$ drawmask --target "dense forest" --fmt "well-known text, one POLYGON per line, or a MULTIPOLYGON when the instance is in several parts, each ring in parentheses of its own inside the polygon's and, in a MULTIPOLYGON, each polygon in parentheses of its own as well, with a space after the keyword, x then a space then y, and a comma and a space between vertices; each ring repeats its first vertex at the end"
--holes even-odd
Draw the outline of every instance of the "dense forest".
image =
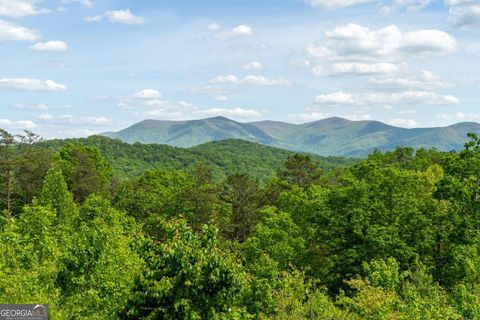
MULTIPOLYGON (((194 172, 196 163, 204 163, 210 167, 215 180, 223 180, 229 175, 241 172, 246 172, 260 182, 264 182, 275 175, 277 171, 281 168, 288 157, 294 154, 293 152, 244 140, 232 139, 211 142, 189 148, 181 148, 158 144, 129 144, 116 139, 99 136, 92 136, 88 138, 44 141, 40 144, 50 149, 59 151, 64 144, 74 143, 86 146, 92 146, 99 149, 105 159, 110 162, 116 175, 122 177, 134 177, 140 175, 146 170, 165 169, 181 170, 190 173, 194 172)), ((334 157, 327 157, 311 155, 322 170, 329 171, 336 167, 353 164, 355 160, 350 158, 334 157)))
POLYGON ((115 140, 97 137, 65 141, 45 141, 29 131, 18 137, 0 129, 0 303, 43 303, 49 305, 51 319, 401 319, 480 319, 480 138, 472 134, 461 152, 403 148, 384 153, 375 152, 363 160, 314 157, 237 141, 218 142, 189 149, 181 149, 158 145, 127 145, 115 140))

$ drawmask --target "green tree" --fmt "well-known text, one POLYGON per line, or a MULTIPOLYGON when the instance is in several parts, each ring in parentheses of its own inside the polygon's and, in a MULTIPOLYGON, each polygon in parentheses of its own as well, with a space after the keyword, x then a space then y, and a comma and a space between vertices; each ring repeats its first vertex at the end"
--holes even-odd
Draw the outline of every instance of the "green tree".
POLYGON ((14 194, 16 190, 15 179, 15 172, 17 160, 15 153, 15 147, 17 143, 13 135, 2 129, 0 129, 0 181, 1 185, 0 190, 1 202, 2 206, 0 208, 5 211, 6 215, 9 219, 12 219, 14 208, 14 194))
POLYGON ((53 167, 47 173, 41 194, 40 203, 45 206, 49 206, 56 212, 56 224, 63 224, 76 218, 77 212, 77 208, 74 202, 72 194, 68 191, 68 187, 64 179, 61 169, 57 167, 53 167))
POLYGON ((34 197, 38 197, 40 194, 45 176, 51 165, 54 159, 54 153, 50 150, 38 144, 44 140, 38 135, 29 131, 25 131, 24 135, 19 136, 20 139, 18 160, 16 174, 16 180, 23 197, 23 203, 27 204, 31 203, 34 197))
POLYGON ((81 207, 80 214, 68 232, 68 236, 62 243, 62 254, 58 263, 58 272, 55 284, 61 292, 61 303, 71 319, 115 319, 118 312, 124 308, 129 293, 134 285, 134 279, 139 274, 142 263, 138 256, 132 248, 135 242, 139 229, 134 220, 117 211, 105 200, 98 196, 89 196, 81 207))
POLYGON ((295 154, 287 159, 284 170, 279 171, 278 176, 282 179, 298 186, 303 187, 307 187, 313 184, 318 183, 322 174, 318 166, 312 159, 309 155, 295 154))
POLYGON ((247 175, 238 173, 228 176, 223 186, 222 195, 222 200, 230 206, 231 210, 230 228, 231 238, 240 242, 244 242, 260 218, 258 211, 259 205, 260 189, 257 183, 250 179, 247 175))
POLYGON ((185 190, 184 197, 190 211, 190 215, 189 219, 194 231, 200 231, 203 225, 215 220, 219 215, 220 207, 219 188, 215 182, 211 167, 201 163, 196 165, 193 175, 194 182, 193 185, 185 190))
POLYGON ((101 155, 98 149, 93 147, 80 145, 78 144, 70 143, 63 146, 60 151, 60 158, 62 161, 62 170, 66 178, 70 191, 74 194, 74 199, 78 202, 82 202, 91 194, 97 194, 105 197, 109 197, 109 183, 113 173, 112 167, 101 155))
POLYGON ((243 319, 247 316, 241 302, 246 283, 246 276, 241 270, 240 266, 231 255, 219 249, 217 237, 217 228, 204 226, 201 233, 197 235, 182 221, 172 221, 168 222, 159 220, 159 224, 164 228, 163 234, 158 234, 155 238, 145 239, 139 250, 145 262, 145 269, 142 275, 138 277, 136 287, 122 315, 122 319, 243 319))
POLYGON ((306 252, 306 244, 300 228, 293 221, 289 213, 278 211, 275 208, 271 207, 261 211, 262 218, 255 228, 254 231, 244 244, 244 248, 247 264, 251 270, 257 270, 257 275, 264 274, 268 269, 264 267, 265 260, 272 260, 279 270, 291 270, 291 268, 296 266, 300 267, 304 259, 306 252))

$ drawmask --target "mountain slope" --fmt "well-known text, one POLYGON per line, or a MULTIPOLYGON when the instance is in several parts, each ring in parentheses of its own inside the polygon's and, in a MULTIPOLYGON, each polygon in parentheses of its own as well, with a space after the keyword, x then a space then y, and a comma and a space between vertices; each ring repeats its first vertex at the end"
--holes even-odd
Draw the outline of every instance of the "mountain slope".
POLYGON ((336 117, 303 124, 294 124, 276 121, 264 121, 248 123, 241 123, 222 117, 216 117, 207 119, 187 121, 168 121, 146 120, 118 132, 102 134, 109 137, 117 138, 129 143, 139 142, 144 143, 157 143, 183 147, 190 147, 213 141, 229 139, 241 139, 290 150, 310 153, 327 156, 364 157, 376 149, 383 151, 391 150, 398 146, 407 146, 415 148, 435 148, 446 151, 461 149, 467 138, 467 132, 480 133, 480 123, 460 123, 447 127, 409 129, 391 126, 377 121, 351 121, 336 117))
POLYGON ((144 143, 156 143, 182 147, 189 147, 212 141, 224 140, 233 138, 257 142, 268 145, 274 145, 276 140, 260 129, 253 125, 245 123, 241 123, 222 117, 215 117, 201 120, 183 121, 168 121, 146 120, 138 123, 130 127, 115 133, 107 133, 103 135, 113 138, 117 138, 129 143, 139 142, 144 143))
MULTIPOLYGON (((211 142, 190 148, 182 148, 156 144, 129 144, 116 139, 99 136, 92 136, 88 138, 44 141, 42 144, 57 151, 64 144, 72 142, 97 147, 105 158, 111 163, 116 173, 121 176, 137 176, 146 170, 161 169, 169 169, 184 170, 191 173, 197 163, 205 163, 212 167, 215 175, 219 180, 232 173, 241 172, 261 181, 265 181, 275 176, 276 172, 283 167, 285 160, 294 152, 243 140, 226 140, 211 142)), ((313 159, 318 163, 321 169, 328 171, 336 167, 353 164, 357 160, 334 157, 324 157, 313 155, 313 159)))

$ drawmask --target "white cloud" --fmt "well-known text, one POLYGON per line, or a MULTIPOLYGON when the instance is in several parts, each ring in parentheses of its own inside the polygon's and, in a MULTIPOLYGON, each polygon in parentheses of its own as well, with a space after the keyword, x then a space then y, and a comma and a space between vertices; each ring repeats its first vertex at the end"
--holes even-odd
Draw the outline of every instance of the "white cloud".
POLYGON ((408 128, 417 127, 419 126, 419 123, 414 120, 410 119, 396 118, 392 119, 390 119, 387 123, 394 126, 404 127, 408 128))
POLYGON ((329 9, 336 9, 355 5, 370 2, 374 0, 309 0, 308 2, 314 7, 319 7, 329 9))
POLYGON ((318 95, 315 99, 316 104, 339 105, 350 105, 357 104, 353 95, 349 93, 345 93, 340 91, 341 92, 338 92, 327 94, 318 95))
POLYGON ((50 114, 42 114, 37 117, 37 119, 42 122, 46 122, 51 124, 64 125, 76 125, 80 126, 85 125, 101 126, 110 124, 111 122, 110 120, 104 117, 85 116, 83 115, 78 116, 68 115, 60 115, 58 116, 50 114))
MULTIPOLYGON (((253 118, 264 114, 264 111, 260 111, 252 108, 242 108, 212 107, 208 108, 200 107, 184 101, 173 102, 159 98, 157 99, 148 99, 142 102, 142 104, 135 107, 122 103, 121 107, 136 108, 135 116, 142 118, 155 118, 169 120, 180 120, 191 119, 214 116, 222 116, 238 118, 253 118)), ((227 101, 229 97, 223 96, 215 96, 216 100, 221 101, 227 101)))
POLYGON ((67 86, 63 84, 57 83, 51 80, 42 80, 27 78, 0 78, 0 89, 7 90, 31 91, 48 92, 67 91, 67 86))
POLYGON ((262 64, 260 62, 254 61, 253 62, 246 64, 243 67, 243 69, 248 70, 258 70, 262 69, 262 64))
POLYGON ((0 0, 0 16, 16 17, 15 18, 50 12, 48 9, 40 9, 35 6, 41 1, 35 0, 0 0))
POLYGON ((416 111, 414 110, 402 110, 396 113, 399 115, 409 115, 416 114, 416 111))
POLYGON ((476 0, 445 0, 446 4, 449 5, 449 20, 452 25, 456 27, 463 28, 471 28, 480 26, 480 3, 476 0))
POLYGON ((240 78, 234 75, 228 75, 224 76, 219 76, 215 78, 210 80, 210 84, 233 84, 249 86, 289 86, 293 84, 289 80, 281 78, 277 79, 270 79, 263 76, 255 75, 249 75, 243 78, 240 78))
POLYGON ((343 115, 340 117, 353 121, 360 121, 371 120, 372 118, 373 117, 369 114, 363 113, 354 113, 356 114, 351 114, 343 115))
POLYGON ((353 58, 360 60, 372 60, 376 61, 380 57, 388 60, 412 55, 418 56, 443 55, 452 53, 457 50, 457 42, 451 35, 439 30, 420 30, 404 33, 397 27, 393 25, 376 30, 372 30, 357 24, 350 23, 350 24, 337 27, 332 30, 325 33, 327 39, 326 48, 311 48, 310 51, 318 54, 319 51, 330 58, 337 59, 353 58))
POLYGON ((230 40, 235 38, 242 37, 250 36, 253 34, 253 30, 250 26, 246 25, 239 25, 228 31, 222 31, 215 34, 215 38, 222 40, 230 40))
POLYGON ((87 22, 98 22, 102 20, 103 18, 103 16, 99 15, 95 15, 97 16, 88 16, 84 18, 84 21, 87 22))
POLYGON ((450 54, 456 52, 458 48, 457 42, 454 37, 440 30, 420 30, 416 31, 410 32, 404 34, 399 48, 403 52, 426 56, 443 55, 450 54))
POLYGON ((221 29, 221 26, 218 24, 214 22, 212 24, 211 22, 208 26, 208 29, 211 31, 217 31, 221 29))
POLYGON ((212 95, 224 95, 228 92, 226 89, 219 87, 207 85, 207 86, 200 87, 196 88, 193 88, 185 90, 186 92, 191 93, 207 94, 212 95))
POLYGON ((320 45, 310 44, 306 46, 306 51, 311 57, 320 61, 341 62, 351 63, 360 62, 367 62, 376 64, 396 61, 408 58, 415 57, 413 58, 449 54, 455 52, 458 46, 456 40, 450 35, 442 31, 436 30, 420 30, 404 33, 396 26, 388 26, 377 30, 373 30, 356 24, 350 23, 351 24, 337 27, 330 31, 325 32, 325 40, 320 45))
POLYGON ((408 12, 415 12, 423 9, 434 2, 436 1, 434 0, 393 0, 392 3, 385 6, 381 9, 382 13, 386 14, 390 14, 397 11, 401 10, 405 10, 408 12))
POLYGON ((381 88, 383 90, 433 90, 439 88, 445 88, 450 87, 453 85, 451 82, 432 72, 424 70, 423 70, 401 77, 378 78, 372 79, 368 81, 369 86, 377 88, 381 88))
POLYGON ((312 112, 308 113, 302 113, 293 115, 289 115, 290 120, 296 122, 310 122, 327 118, 331 117, 332 116, 328 113, 316 112, 312 112))
POLYGON ((44 103, 40 103, 38 104, 15 104, 13 107, 19 110, 23 110, 40 111, 44 111, 49 109, 48 105, 47 105, 44 103))
POLYGON ((135 98, 148 99, 158 99, 162 97, 162 95, 158 90, 152 89, 145 89, 143 90, 142 90, 133 94, 134 99, 135 98))
POLYGON ((223 96, 216 96, 215 95, 214 100, 224 102, 229 100, 228 96, 227 96, 221 95, 223 96))
POLYGON ((424 104, 429 105, 455 105, 460 103, 460 101, 457 97, 450 95, 440 95, 434 92, 426 91, 406 91, 399 93, 388 93, 384 92, 366 93, 355 94, 340 92, 319 95, 315 99, 315 103, 322 105, 331 105, 329 106, 342 105, 368 106, 389 105, 397 105, 401 104, 416 105, 420 105, 424 104))
POLYGON ((88 8, 92 7, 93 5, 92 1, 90 0, 62 0, 61 2, 66 4, 73 3, 79 3, 88 8))
POLYGON ((39 42, 35 44, 30 46, 30 49, 38 51, 55 51, 59 52, 68 50, 68 47, 66 43, 62 41, 49 41, 45 42, 39 42))
POLYGON ((346 75, 362 75, 385 74, 389 74, 394 73, 398 70, 398 66, 395 64, 386 62, 380 63, 351 62, 334 62, 329 65, 326 70, 322 66, 318 65, 313 68, 313 73, 317 76, 322 76, 329 75, 333 76, 346 75))
POLYGON ((458 44, 454 37, 440 30, 417 30, 409 32, 403 32, 397 27, 393 25, 374 30, 357 24, 350 24, 339 26, 324 33, 325 38, 317 44, 308 44, 305 48, 306 52, 314 62, 312 71, 317 76, 369 75, 374 74, 395 74, 408 70, 407 60, 447 55, 458 51, 458 44))
POLYGON ((137 25, 141 25, 145 23, 145 19, 144 17, 136 16, 131 13, 129 9, 125 9, 127 10, 119 10, 108 11, 104 14, 108 20, 113 23, 119 23, 137 25))
POLYGON ((234 109, 220 108, 211 108, 209 109, 199 110, 193 113, 196 116, 218 116, 235 117, 246 118, 257 117, 262 116, 263 112, 253 109, 233 108, 234 109))
POLYGON ((146 23, 145 18, 140 16, 136 16, 128 9, 124 10, 118 10, 106 11, 103 15, 89 16, 85 17, 83 21, 90 22, 98 22, 106 18, 109 22, 113 23, 117 23, 133 25, 142 25, 146 23))
POLYGON ((10 129, 32 129, 36 127, 36 125, 34 122, 27 120, 21 120, 15 121, 7 119, 1 119, 0 117, 0 127, 2 127, 10 129))
POLYGON ((438 115, 437 118, 444 120, 453 121, 480 121, 480 113, 469 113, 460 112, 452 114, 443 113, 438 115))
POLYGON ((11 22, 0 20, 0 41, 36 41, 39 37, 39 33, 36 31, 16 24, 11 22))

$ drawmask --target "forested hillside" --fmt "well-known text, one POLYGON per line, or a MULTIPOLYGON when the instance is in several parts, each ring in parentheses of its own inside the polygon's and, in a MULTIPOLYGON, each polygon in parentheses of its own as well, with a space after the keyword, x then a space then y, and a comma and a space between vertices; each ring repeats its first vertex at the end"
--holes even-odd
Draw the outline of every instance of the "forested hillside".
MULTIPOLYGON (((98 148, 104 157, 111 163, 115 173, 122 177, 131 177, 141 174, 144 170, 163 169, 183 170, 190 173, 194 171, 196 164, 203 163, 211 167, 214 177, 218 180, 224 179, 228 175, 239 172, 248 173, 257 180, 264 182, 275 176, 276 171, 280 169, 288 157, 295 153, 288 151, 243 140, 233 139, 212 142, 190 148, 180 148, 156 144, 128 144, 115 139, 99 136, 92 136, 88 138, 44 141, 41 145, 57 151, 64 145, 70 143, 77 143, 98 148)), ((352 164, 358 160, 338 157, 325 157, 312 155, 312 157, 322 170, 329 171, 337 167, 352 164)))
POLYGON ((227 140, 186 150, 157 145, 126 145, 115 140, 100 138, 41 142, 39 137, 29 132, 18 138, 0 129, 0 303, 43 303, 49 305, 50 319, 349 319, 480 319, 480 139, 473 133, 462 151, 456 152, 403 148, 385 153, 377 152, 346 167, 320 169, 320 159, 304 154, 294 154, 253 144, 227 140), (260 184, 258 175, 270 175, 254 166, 271 166, 272 178, 260 184), (220 168, 225 176, 215 178, 214 172, 220 168))

